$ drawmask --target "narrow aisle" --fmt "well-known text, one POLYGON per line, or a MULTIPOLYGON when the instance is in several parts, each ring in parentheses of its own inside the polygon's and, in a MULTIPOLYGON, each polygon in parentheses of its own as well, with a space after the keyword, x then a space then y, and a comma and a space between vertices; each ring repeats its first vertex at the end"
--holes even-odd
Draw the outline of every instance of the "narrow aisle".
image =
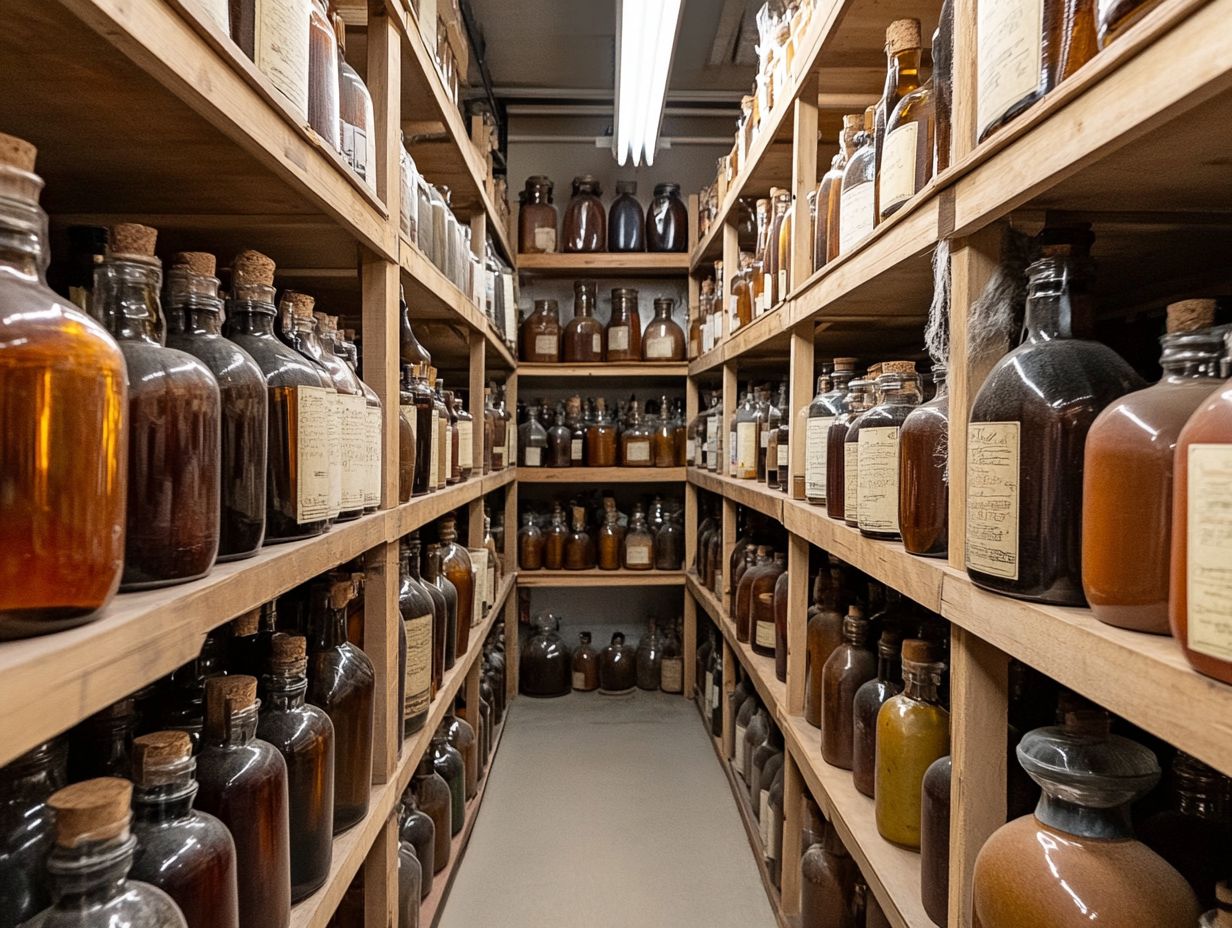
POLYGON ((486 924, 509 928, 658 928, 775 928, 775 921, 726 778, 720 768, 693 703, 677 696, 639 691, 632 696, 608 698, 591 692, 546 701, 522 697, 515 700, 467 852, 444 907, 440 928, 473 928, 486 924))

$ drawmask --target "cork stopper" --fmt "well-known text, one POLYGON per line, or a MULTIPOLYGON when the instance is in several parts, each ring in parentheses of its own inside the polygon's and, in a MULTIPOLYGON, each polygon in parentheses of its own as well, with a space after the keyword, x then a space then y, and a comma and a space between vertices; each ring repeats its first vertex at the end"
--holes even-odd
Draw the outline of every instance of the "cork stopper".
POLYGON ((858 363, 858 359, 851 357, 839 357, 833 359, 833 368, 835 372, 843 371, 848 372, 854 372, 858 363))
POLYGON ((864 118, 862 114, 848 114, 843 116, 843 129, 847 132, 853 132, 861 130, 864 124, 864 118))
POLYGON ((103 841, 117 838, 127 830, 130 819, 132 785, 127 779, 104 777, 75 783, 52 794, 47 803, 55 813, 56 845, 66 848, 75 848, 84 843, 103 841))
POLYGON ((875 106, 868 106, 863 115, 863 128, 865 132, 869 132, 873 131, 875 124, 875 106))
POLYGON ((203 276, 212 277, 216 276, 216 259, 213 254, 201 252, 179 252, 174 256, 173 265, 187 267, 193 274, 203 276))
POLYGON ((35 167, 37 152, 36 146, 29 142, 11 135, 0 133, 0 163, 23 171, 32 173, 35 167))
POLYGON ((879 376, 883 371, 884 362, 876 362, 867 369, 866 375, 867 379, 872 380, 879 376))
POLYGON ((1216 301, 1208 299, 1190 299, 1169 304, 1167 311, 1167 334, 1190 332, 1210 327, 1214 324, 1216 301))
POLYGON ((205 687, 207 724, 219 725, 236 713, 251 707, 256 701, 257 682, 255 677, 244 675, 213 676, 207 678, 205 687))
POLYGON ((902 660, 916 663, 927 663, 936 661, 939 656, 936 643, 922 639, 907 639, 902 642, 902 660))
POLYGON ((908 50, 921 48, 921 24, 919 19, 907 18, 894 21, 887 27, 886 36, 886 51, 890 54, 897 54, 908 50))
POLYGON ((334 318, 325 313, 319 312, 314 312, 313 314, 317 322, 319 329, 322 333, 327 335, 331 334, 334 328, 332 321, 334 318))
POLYGON ((251 249, 246 249, 238 254, 232 262, 232 280, 234 285, 255 285, 272 286, 276 267, 275 262, 264 254, 251 249))
POLYGON ((271 638, 269 664, 272 671, 276 673, 302 674, 306 667, 306 639, 302 636, 279 633, 271 638))
POLYGON ((121 223, 109 227, 109 253, 114 254, 154 257, 157 230, 151 227, 135 223, 121 223))
POLYGON ((336 610, 343 610, 355 597, 355 582, 350 578, 332 580, 329 587, 329 605, 336 610))
POLYGON ((916 366, 914 361, 886 361, 881 364, 881 374, 888 374, 908 375, 916 373, 916 366))
POLYGON ((310 295, 294 291, 285 291, 283 295, 284 302, 290 302, 293 317, 298 320, 312 319, 314 315, 313 311, 316 299, 310 295))
POLYGON ((133 742, 132 753, 133 778, 136 782, 146 784, 157 778, 157 772, 176 767, 192 756, 192 743, 189 734, 183 731, 160 731, 136 737, 133 742))

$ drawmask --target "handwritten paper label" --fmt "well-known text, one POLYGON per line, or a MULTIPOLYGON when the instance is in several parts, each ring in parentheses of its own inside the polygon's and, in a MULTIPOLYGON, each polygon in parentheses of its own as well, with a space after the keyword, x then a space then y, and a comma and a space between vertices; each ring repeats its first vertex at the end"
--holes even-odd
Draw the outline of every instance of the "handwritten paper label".
POLYGON ((311 0, 257 0, 254 18, 254 64, 289 102, 294 113, 303 121, 307 121, 308 103, 309 56, 309 20, 311 0))
POLYGON ((366 454, 367 468, 364 497, 364 508, 371 508, 379 506, 381 497, 382 453, 383 444, 382 435, 383 426, 382 411, 379 406, 366 407, 366 438, 367 450, 366 454))
POLYGON ((295 389, 296 430, 294 445, 296 453, 296 521, 302 524, 316 522, 329 517, 330 477, 329 430, 330 395, 324 388, 298 385, 295 389))
POLYGON ((858 522, 859 512, 859 503, 858 482, 859 448, 857 441, 845 441, 844 446, 844 519, 858 522))
POLYGON ((874 182, 866 181, 842 191, 840 201, 840 252, 847 252, 872 233, 875 225, 874 216, 874 182))
POLYGON ((368 473, 366 436, 367 430, 366 401, 362 395, 340 394, 337 401, 340 408, 341 452, 341 509, 348 512, 364 507, 365 486, 368 473))
POLYGON ((859 471, 857 479, 859 526, 862 530, 877 532, 898 532, 899 474, 898 457, 899 431, 897 427, 861 428, 858 434, 859 451, 858 455, 859 471))
POLYGON ((1044 0, 999 1, 977 4, 977 122, 980 135, 1014 105, 1035 91, 1042 82, 1042 56, 1044 0))
POLYGON ((1020 422, 980 422, 968 426, 966 563, 969 568, 993 576, 1016 580, 1019 574, 1020 422))
POLYGON ((884 216, 888 207, 909 200, 916 192, 916 180, 917 148, 919 124, 915 122, 908 122, 897 127, 888 134, 883 145, 882 166, 879 181, 879 208, 884 216))
POLYGON ((808 499, 825 499, 826 493, 828 442, 828 432, 836 417, 832 416, 808 418, 806 426, 805 464, 805 494, 808 499))
POLYGON ((1188 608, 1188 646, 1194 651, 1224 660, 1232 659, 1232 444, 1191 444, 1188 450, 1187 548, 1186 593, 1188 608))
POLYGON ((425 712, 428 708, 430 700, 433 637, 432 632, 433 617, 431 613, 404 620, 407 646, 405 680, 404 715, 409 716, 425 712))

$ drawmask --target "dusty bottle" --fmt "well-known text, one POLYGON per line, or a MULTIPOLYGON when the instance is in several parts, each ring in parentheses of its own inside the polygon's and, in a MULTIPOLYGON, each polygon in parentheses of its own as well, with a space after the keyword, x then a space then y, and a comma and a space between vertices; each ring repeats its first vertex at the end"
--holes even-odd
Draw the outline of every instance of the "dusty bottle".
POLYGON ((599 687, 599 655, 592 646, 592 636, 590 632, 584 631, 579 634, 579 646, 574 650, 572 660, 572 689, 577 692, 591 692, 599 687))
POLYGON ((532 407, 529 411, 527 420, 518 427, 518 466, 529 467, 539 467, 544 466, 548 440, 547 431, 539 420, 539 411, 537 407, 532 407))
POLYGON ((613 252, 640 252, 646 250, 646 231, 643 213, 637 197, 637 183, 633 181, 616 181, 617 198, 612 203, 608 212, 608 234, 607 238, 609 250, 613 252))
POLYGON ((545 550, 546 540, 533 513, 522 513, 522 526, 518 533, 518 565, 520 570, 542 570, 545 550))
POLYGON ((845 769, 852 769, 854 732, 853 707, 855 696, 860 687, 876 676, 876 658, 868 643, 869 623, 858 606, 851 606, 843 623, 843 642, 828 658, 822 672, 822 754, 827 763, 845 769))
POLYGON ((948 450, 949 398, 946 389, 946 367, 938 362, 932 369, 937 391, 933 398, 910 412, 901 426, 899 444, 899 487, 898 520, 904 547, 910 554, 943 558, 948 553, 948 483, 949 463, 948 450))
POLYGON ((547 440, 545 462, 546 467, 571 467, 571 455, 572 431, 566 423, 564 405, 562 401, 557 406, 551 427, 547 429, 547 440))
POLYGON ((899 630, 888 628, 882 631, 877 649, 878 660, 876 678, 864 683, 856 692, 853 704, 853 743, 852 766, 853 783, 860 792, 871 798, 875 796, 877 729, 878 715, 883 704, 903 690, 903 677, 901 659, 901 635, 899 630))
POLYGON ((554 503, 549 525, 544 531, 543 567, 549 570, 558 570, 563 569, 565 552, 568 536, 568 530, 565 524, 563 511, 558 503, 554 503))
POLYGON ((675 694, 683 693, 683 653, 677 629, 670 626, 665 637, 663 645, 660 680, 660 687, 663 692, 675 694))
POLYGON ((647 325, 642 337, 642 360, 651 361, 677 362, 685 359, 686 340, 684 332, 672 318, 674 302, 671 298, 655 298, 654 303, 654 317, 647 325))
POLYGON ((623 550, 624 531, 619 522, 619 514, 614 508, 605 512, 604 522, 599 531, 596 542, 597 554, 597 567, 602 570, 618 570, 621 566, 623 550))
POLYGON ((553 203, 553 183, 547 176, 533 175, 527 178, 525 188, 520 197, 519 221, 519 239, 518 248, 521 253, 555 253, 557 249, 557 211, 553 203))
POLYGON ((752 614, 753 610, 753 593, 755 582, 761 574, 774 568, 774 550, 768 545, 748 545, 745 550, 745 566, 743 570, 732 570, 732 583, 733 603, 731 612, 736 628, 737 640, 741 642, 750 642, 753 634, 752 614))
POLYGON ((624 537, 623 565, 626 570, 650 570, 654 568, 655 552, 654 537, 646 523, 645 514, 640 504, 636 504, 624 537))
POLYGON ((642 467, 649 467, 654 465, 652 432, 649 426, 644 423, 640 403, 634 402, 627 425, 620 435, 621 466, 642 467))
POLYGON ((581 506, 572 506, 571 511, 570 528, 566 538, 563 567, 567 570, 590 570, 596 566, 596 547, 587 529, 585 508, 581 506))
POLYGON ((602 362, 604 355, 604 327, 594 316, 597 299, 597 283, 592 280, 580 280, 574 283, 574 318, 568 322, 561 337, 562 360, 567 363, 602 362))
POLYGON ((570 691, 572 677, 570 652, 558 633, 559 621, 550 611, 535 616, 534 623, 536 630, 521 652, 519 668, 519 682, 520 692, 525 695, 548 698, 567 695, 570 691))
POLYGON ((416 807, 431 819, 434 827, 434 849, 431 862, 425 861, 425 869, 438 874, 448 865, 451 853, 452 825, 452 796, 449 785, 436 771, 432 750, 425 750, 413 777, 412 784, 416 807))
POLYGON ((882 373, 877 379, 878 403, 848 427, 847 443, 854 439, 858 444, 858 470, 856 476, 858 525, 863 536, 886 540, 899 539, 899 507, 900 435, 903 422, 920 403, 919 379, 911 361, 887 361, 882 364, 882 373))
POLYGON ((851 858, 834 828, 826 824, 818 842, 806 848, 800 863, 801 873, 801 928, 856 928, 855 884, 859 869, 851 858))
MULTIPOLYGON (((883 143, 881 147, 878 180, 878 205, 880 218, 884 220, 898 210, 928 184, 933 175, 936 156, 937 133, 936 92, 934 85, 937 69, 934 65, 934 72, 927 81, 901 96, 891 111, 887 110, 883 143)), ((939 30, 933 36, 933 48, 940 50, 939 30)), ((913 21, 918 42, 919 21, 913 21)), ((915 50, 918 62, 919 48, 915 50)), ((918 63, 916 76, 918 82, 918 63)))
POLYGON ((638 290, 630 288, 614 288, 611 292, 611 309, 606 331, 606 359, 610 362, 640 362, 642 358, 642 331, 638 306, 638 290))
POLYGON ((688 244, 688 210, 680 194, 680 185, 675 183, 660 183, 655 186, 653 198, 646 211, 646 250, 650 252, 686 252, 688 244))
MULTIPOLYGON (((403 689, 404 699, 402 707, 403 738, 422 729, 426 720, 433 691, 435 657, 434 638, 434 623, 435 609, 432 597, 412 570, 412 546, 404 541, 400 549, 400 569, 399 614, 404 627, 407 644, 407 657, 403 689)), ((418 560, 417 544, 414 558, 418 560)))
MULTIPOLYGON (((308 76, 307 113, 309 125, 334 152, 341 152, 340 135, 339 98, 340 85, 338 40, 329 16, 329 9, 325 0, 312 0, 308 21, 308 76)), ((271 21, 256 33, 261 36, 266 29, 277 28, 271 21)), ((269 15, 263 11, 257 15, 269 15)))
POLYGON ((636 686, 636 661, 634 649, 626 644, 623 633, 615 632, 610 643, 599 655, 599 692, 606 695, 613 695, 631 692, 636 686))

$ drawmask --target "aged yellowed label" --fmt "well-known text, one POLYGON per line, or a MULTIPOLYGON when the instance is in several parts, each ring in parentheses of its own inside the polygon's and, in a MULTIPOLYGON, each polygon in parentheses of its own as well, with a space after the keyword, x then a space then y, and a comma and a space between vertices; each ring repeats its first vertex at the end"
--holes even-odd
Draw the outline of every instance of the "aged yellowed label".
POLYGON ((968 430, 966 563, 969 568, 994 576, 1016 580, 1019 572, 1020 440, 1020 422, 983 422, 970 424, 968 430))
POLYGON ((897 427, 861 428, 858 434, 859 451, 858 456, 859 472, 856 480, 858 499, 859 527, 863 530, 875 532, 899 532, 898 513, 899 477, 898 459, 899 431, 897 427))
POLYGON ((979 135, 1016 103, 1037 89, 1042 81, 1042 53, 1044 0, 998 0, 977 4, 977 121, 979 135))
POLYGON ((1194 651, 1225 660, 1232 659, 1232 444, 1191 444, 1188 450, 1187 544, 1186 593, 1188 612, 1188 646, 1194 651))
POLYGON ((916 166, 919 123, 909 122, 897 127, 886 136, 883 148, 881 173, 879 179, 879 207, 883 215, 889 206, 909 200, 916 192, 916 166))

